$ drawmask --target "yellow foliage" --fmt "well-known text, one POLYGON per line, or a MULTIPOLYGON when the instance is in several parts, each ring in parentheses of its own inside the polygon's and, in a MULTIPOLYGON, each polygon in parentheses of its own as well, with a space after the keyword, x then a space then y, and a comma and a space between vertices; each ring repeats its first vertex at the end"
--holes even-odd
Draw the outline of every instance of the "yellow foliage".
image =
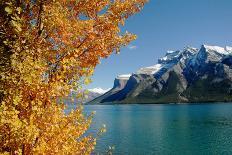
MULTIPOLYGON (((87 84, 91 82, 90 77, 93 73, 95 66, 99 63, 101 58, 106 58, 113 52, 119 52, 120 47, 126 45, 136 38, 136 36, 127 32, 124 34, 120 31, 120 27, 128 17, 141 10, 146 0, 46 0, 35 0, 37 1, 23 0, 18 1, 12 0, 0 0, 0 58, 0 150, 0 154, 90 154, 93 150, 96 144, 96 138, 92 135, 85 134, 91 123, 92 116, 84 116, 81 106, 67 114, 63 113, 67 106, 58 102, 58 98, 68 96, 71 89, 80 89, 82 84, 87 84)), ((105 132, 105 126, 100 131, 100 133, 105 132)))

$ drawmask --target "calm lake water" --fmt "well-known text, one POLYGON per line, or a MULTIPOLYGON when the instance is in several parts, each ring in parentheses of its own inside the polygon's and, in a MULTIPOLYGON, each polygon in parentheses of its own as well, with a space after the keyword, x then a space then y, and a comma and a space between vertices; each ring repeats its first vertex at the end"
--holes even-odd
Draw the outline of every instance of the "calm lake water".
POLYGON ((106 124, 107 132, 97 140, 96 152, 104 153, 108 146, 115 146, 114 154, 129 155, 129 154, 134 155, 167 154, 215 154, 232 154, 232 103, 219 103, 217 104, 171 105, 92 105, 85 106, 85 111, 88 113, 92 111, 96 111, 96 114, 94 118, 92 128, 90 132, 94 132, 102 126, 102 124, 106 124))

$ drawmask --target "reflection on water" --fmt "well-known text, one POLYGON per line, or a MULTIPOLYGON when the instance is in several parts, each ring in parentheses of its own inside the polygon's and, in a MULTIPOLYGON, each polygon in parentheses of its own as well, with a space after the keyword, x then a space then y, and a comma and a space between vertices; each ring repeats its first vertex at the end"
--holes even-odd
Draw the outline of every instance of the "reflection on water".
POLYGON ((107 128, 107 132, 98 140, 96 151, 101 152, 107 150, 108 146, 115 146, 114 154, 130 154, 134 155, 153 154, 226 154, 232 154, 232 104, 228 104, 220 103, 221 104, 187 105, 91 105, 85 106, 86 113, 93 111, 97 112, 94 118, 92 127, 90 132, 94 132, 102 126, 102 124, 106 124, 107 128))

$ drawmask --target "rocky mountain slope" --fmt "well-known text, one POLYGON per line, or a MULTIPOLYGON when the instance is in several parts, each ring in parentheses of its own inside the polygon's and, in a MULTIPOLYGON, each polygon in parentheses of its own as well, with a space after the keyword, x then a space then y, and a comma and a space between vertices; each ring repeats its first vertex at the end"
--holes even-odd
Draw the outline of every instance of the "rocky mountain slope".
POLYGON ((199 49, 187 47, 182 50, 174 51, 168 51, 164 57, 159 59, 156 65, 139 69, 136 73, 125 75, 121 75, 116 78, 112 89, 103 95, 91 101, 90 103, 98 103, 102 104, 111 103, 168 103, 209 102, 232 101, 232 47, 223 47, 203 45, 199 49))

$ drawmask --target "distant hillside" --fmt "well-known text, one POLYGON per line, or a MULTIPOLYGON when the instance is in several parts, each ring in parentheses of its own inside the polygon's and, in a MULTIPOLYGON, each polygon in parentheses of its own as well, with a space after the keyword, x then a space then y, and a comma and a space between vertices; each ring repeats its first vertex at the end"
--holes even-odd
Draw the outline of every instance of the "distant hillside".
POLYGON ((184 48, 183 50, 173 51, 168 51, 164 57, 159 59, 157 64, 153 66, 141 68, 136 73, 125 75, 121 75, 116 78, 112 89, 103 95, 91 101, 90 103, 104 104, 111 103, 165 103, 198 102, 205 102, 232 101, 232 47, 224 47, 202 45, 200 49, 189 47, 184 48))
POLYGON ((94 88, 92 89, 88 89, 86 95, 86 99, 85 97, 84 103, 88 102, 104 94, 111 89, 94 88))
POLYGON ((79 103, 86 103, 93 100, 98 97, 102 95, 111 89, 94 88, 93 89, 89 89, 78 91, 71 91, 70 95, 67 97, 60 100, 64 101, 66 103, 72 103, 70 102, 79 103), (81 97, 77 99, 77 96, 81 96, 81 97))

